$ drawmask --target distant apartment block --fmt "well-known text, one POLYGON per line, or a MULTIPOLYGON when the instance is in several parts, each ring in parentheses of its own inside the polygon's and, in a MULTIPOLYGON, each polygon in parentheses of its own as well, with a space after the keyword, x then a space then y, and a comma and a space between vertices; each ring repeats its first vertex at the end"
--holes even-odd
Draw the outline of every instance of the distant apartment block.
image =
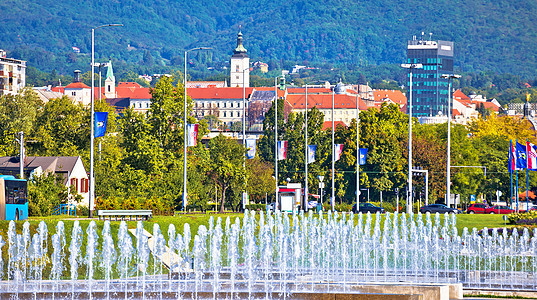
POLYGON ((26 83, 26 61, 24 61, 6 57, 6 52, 0 49, 0 95, 16 95, 25 87, 26 83))

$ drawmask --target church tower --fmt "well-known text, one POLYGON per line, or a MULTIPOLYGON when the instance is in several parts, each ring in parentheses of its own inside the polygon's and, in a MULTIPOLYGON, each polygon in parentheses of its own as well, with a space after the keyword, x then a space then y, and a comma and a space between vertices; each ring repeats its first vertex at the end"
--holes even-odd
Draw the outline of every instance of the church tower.
POLYGON ((234 53, 231 58, 230 83, 230 87, 245 87, 249 87, 249 58, 247 54, 247 50, 243 47, 243 36, 241 32, 241 28, 239 25, 239 31, 237 39, 237 45, 233 52, 234 53))
POLYGON ((113 74, 112 61, 111 63, 111 59, 108 64, 107 71, 106 79, 105 80, 105 89, 104 93, 106 98, 116 98, 115 87, 115 77, 113 74))

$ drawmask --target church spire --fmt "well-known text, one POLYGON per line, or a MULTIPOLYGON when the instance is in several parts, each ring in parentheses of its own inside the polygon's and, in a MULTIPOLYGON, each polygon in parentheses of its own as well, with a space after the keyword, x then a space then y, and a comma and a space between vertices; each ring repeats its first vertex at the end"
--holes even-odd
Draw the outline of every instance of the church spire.
POLYGON ((243 36, 241 30, 241 25, 239 25, 239 30, 237 38, 237 45, 233 52, 235 53, 233 54, 246 54, 247 50, 244 48, 243 43, 243 36))
POLYGON ((115 85, 115 77, 113 73, 112 63, 110 59, 107 65, 107 72, 105 80, 105 89, 104 93, 106 98, 116 98, 115 85))
POLYGON ((115 79, 113 73, 112 63, 110 59, 109 62, 107 65, 107 72, 106 79, 109 79, 115 81, 115 79))

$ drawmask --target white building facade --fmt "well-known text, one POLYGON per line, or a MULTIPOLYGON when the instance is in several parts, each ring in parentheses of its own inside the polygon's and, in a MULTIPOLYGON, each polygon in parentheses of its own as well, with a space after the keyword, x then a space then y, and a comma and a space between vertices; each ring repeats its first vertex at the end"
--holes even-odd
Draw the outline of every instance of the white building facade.
POLYGON ((6 52, 0 49, 0 95, 16 95, 20 93, 22 89, 26 86, 26 61, 24 61, 6 57, 6 52))

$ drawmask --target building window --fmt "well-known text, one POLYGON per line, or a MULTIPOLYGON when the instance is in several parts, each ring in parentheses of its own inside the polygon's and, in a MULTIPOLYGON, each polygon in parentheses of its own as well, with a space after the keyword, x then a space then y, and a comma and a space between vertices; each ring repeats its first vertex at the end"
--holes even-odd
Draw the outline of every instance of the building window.
POLYGON ((230 117, 233 117, 233 112, 230 112, 230 117))
POLYGON ((76 92, 72 92, 72 96, 76 96, 76 92))
POLYGON ((233 103, 232 104, 231 102, 230 107, 233 108, 233 103))
POLYGON ((223 112, 223 117, 226 117, 226 112, 223 112))
POLYGON ((111 86, 109 84, 108 86, 108 92, 112 91, 111 90, 111 86))
POLYGON ((78 193, 78 179, 76 178, 71 178, 71 190, 72 190, 78 193))

